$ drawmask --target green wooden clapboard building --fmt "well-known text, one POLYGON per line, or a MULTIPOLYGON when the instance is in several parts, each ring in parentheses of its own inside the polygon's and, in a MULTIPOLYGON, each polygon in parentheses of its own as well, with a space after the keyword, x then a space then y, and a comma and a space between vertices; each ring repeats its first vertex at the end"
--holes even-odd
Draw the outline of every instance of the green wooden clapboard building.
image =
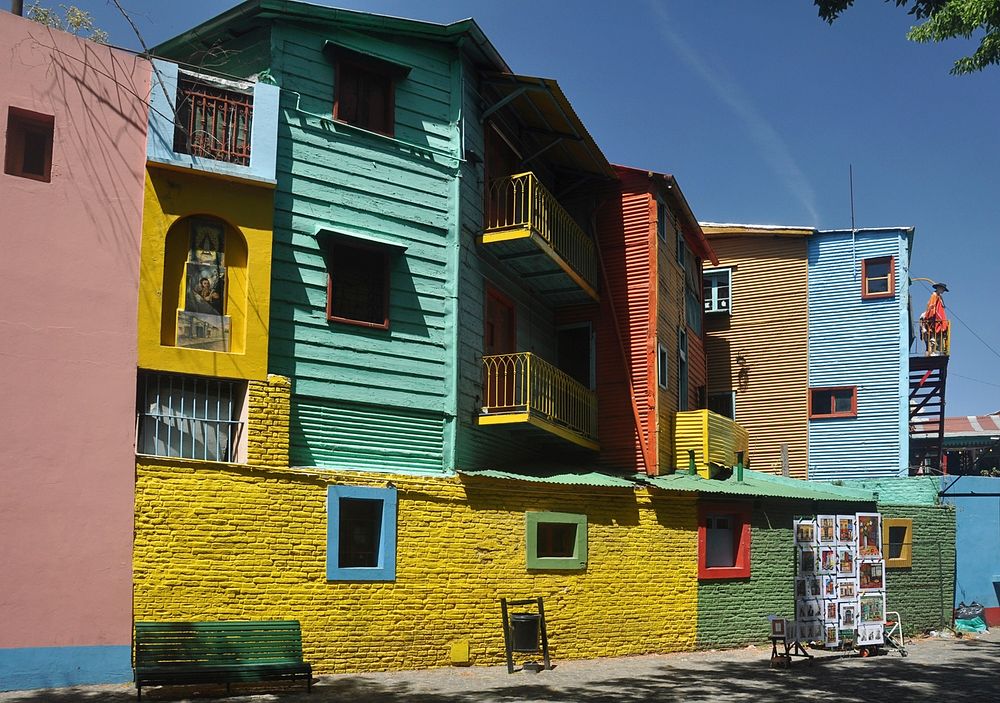
POLYGON ((506 464, 525 459, 595 457, 597 449, 593 330, 565 312, 596 305, 600 297, 598 256, 588 224, 612 170, 554 81, 514 75, 473 20, 441 25, 279 0, 250 0, 160 46, 155 53, 239 76, 274 82, 281 88, 276 182, 269 371, 292 378, 291 463, 298 466, 428 472, 506 464))

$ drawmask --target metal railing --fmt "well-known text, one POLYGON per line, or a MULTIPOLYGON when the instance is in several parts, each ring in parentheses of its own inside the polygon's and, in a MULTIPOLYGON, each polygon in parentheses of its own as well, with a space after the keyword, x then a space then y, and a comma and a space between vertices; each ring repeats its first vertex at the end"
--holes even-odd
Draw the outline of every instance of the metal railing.
POLYGON ((598 269, 596 249, 593 241, 537 178, 532 172, 527 172, 507 177, 495 179, 489 183, 486 228, 487 233, 518 229, 528 229, 537 234, 578 274, 592 287, 596 287, 598 269))
POLYGON ((923 324, 921 324, 920 337, 924 344, 924 356, 950 356, 950 321, 945 321, 943 330, 937 331, 933 331, 923 324))
POLYGON ((507 413, 528 413, 571 430, 591 440, 597 441, 597 395, 564 372, 531 352, 483 356, 484 390, 482 414, 507 413))
POLYGON ((215 87, 199 81, 182 78, 178 82, 177 99, 177 110, 174 140, 174 151, 225 162, 248 166, 250 162, 252 115, 252 95, 215 87))

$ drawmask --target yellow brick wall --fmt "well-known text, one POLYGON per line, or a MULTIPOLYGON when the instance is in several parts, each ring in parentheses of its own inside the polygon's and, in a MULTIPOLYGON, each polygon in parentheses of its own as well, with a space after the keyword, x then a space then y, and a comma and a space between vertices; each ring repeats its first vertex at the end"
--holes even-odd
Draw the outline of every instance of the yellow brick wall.
POLYGON ((248 437, 247 446, 248 464, 257 466, 284 467, 289 466, 289 427, 291 382, 287 377, 269 374, 266 381, 250 381, 248 391, 247 431, 248 437))
POLYGON ((475 664, 498 664, 504 660, 498 598, 544 596, 553 658, 563 659, 688 650, 695 648, 697 618, 696 505, 693 497, 638 491, 543 485, 482 479, 280 469, 143 458, 137 467, 134 602, 136 620, 297 619, 302 623, 306 659, 321 673, 420 668, 447 664, 450 643, 468 639, 475 664), (331 483, 385 487, 390 480, 397 487, 399 500, 396 582, 367 583, 326 582, 326 487, 331 483), (527 572, 525 558, 524 513, 537 510, 584 513, 588 516, 589 562, 585 572, 527 572))

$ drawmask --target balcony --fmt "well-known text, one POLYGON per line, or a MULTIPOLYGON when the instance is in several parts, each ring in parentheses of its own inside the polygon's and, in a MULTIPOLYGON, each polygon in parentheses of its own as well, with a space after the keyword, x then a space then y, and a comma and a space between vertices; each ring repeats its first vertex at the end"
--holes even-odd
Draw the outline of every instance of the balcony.
POLYGON ((275 181, 279 88, 259 81, 229 79, 181 70, 176 64, 160 59, 154 59, 155 68, 150 99, 147 155, 148 163, 175 170, 204 172, 226 178, 273 185, 275 181))
POLYGON ((483 373, 484 377, 483 404, 478 420, 479 425, 522 425, 532 426, 582 447, 596 451, 600 449, 597 439, 597 394, 586 388, 562 371, 530 352, 483 356, 483 373))
POLYGON ((944 321, 939 324, 939 329, 935 329, 928 326, 921 319, 920 332, 920 337, 923 343, 924 349, 924 356, 942 356, 946 357, 950 356, 950 321, 944 321), (941 323, 944 327, 940 327, 941 323))
POLYGON ((494 180, 488 185, 486 226, 480 241, 501 260, 505 262, 525 280, 556 305, 569 305, 600 300, 597 292, 598 262, 595 244, 531 171, 494 180))
POLYGON ((684 470, 688 468, 688 450, 694 450, 696 467, 700 475, 705 478, 711 478, 719 467, 731 467, 736 464, 737 452, 743 452, 745 464, 749 462, 748 446, 749 438, 747 431, 733 420, 707 410, 679 411, 676 416, 675 433, 675 470, 684 470))

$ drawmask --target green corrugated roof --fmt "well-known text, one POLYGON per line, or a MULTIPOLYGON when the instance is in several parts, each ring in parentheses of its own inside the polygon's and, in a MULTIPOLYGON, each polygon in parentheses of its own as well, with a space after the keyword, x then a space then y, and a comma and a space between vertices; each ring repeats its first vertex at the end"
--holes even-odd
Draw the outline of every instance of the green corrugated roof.
POLYGON ((634 489, 637 483, 625 478, 591 471, 567 472, 557 472, 519 473, 496 470, 458 470, 459 474, 472 477, 523 481, 527 482, 564 485, 575 485, 634 489))
POLYGON ((746 469, 743 482, 737 481, 735 474, 726 480, 711 480, 695 475, 677 473, 670 475, 645 479, 646 483, 663 490, 705 493, 715 493, 723 495, 781 498, 807 500, 858 502, 875 502, 874 494, 867 490, 817 483, 754 471, 746 469))

